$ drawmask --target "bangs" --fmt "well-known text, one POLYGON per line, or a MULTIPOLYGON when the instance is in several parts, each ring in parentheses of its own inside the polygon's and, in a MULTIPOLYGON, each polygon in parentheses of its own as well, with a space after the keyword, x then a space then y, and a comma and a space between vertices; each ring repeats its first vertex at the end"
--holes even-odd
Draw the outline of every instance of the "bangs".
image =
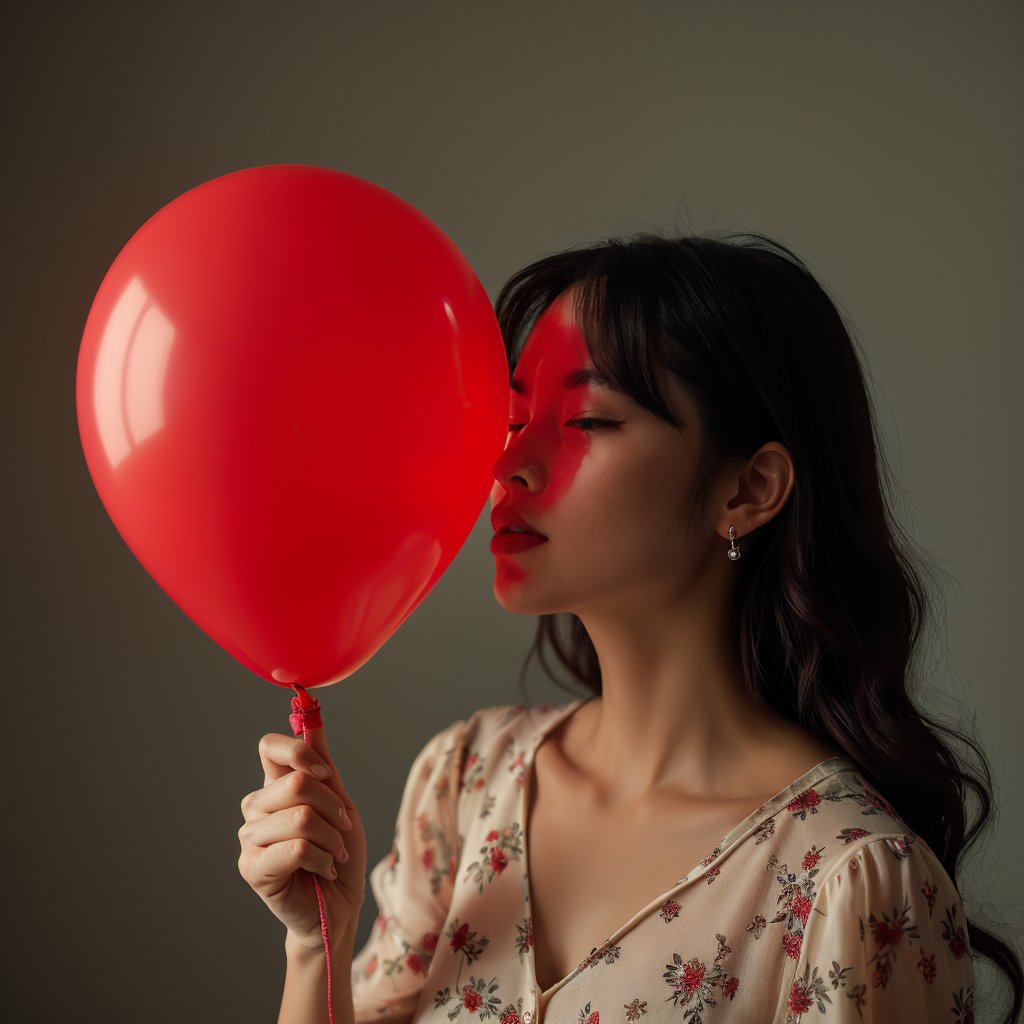
POLYGON ((584 339, 593 366, 629 399, 677 428, 681 425, 658 381, 668 370, 666 355, 670 341, 661 326, 668 311, 658 296, 666 290, 659 287, 658 274, 664 274, 664 264, 645 246, 626 246, 614 238, 595 246, 544 258, 522 269, 506 285, 495 306, 504 341, 510 372, 515 370, 529 336, 543 312, 570 287, 573 291, 572 313, 584 339))

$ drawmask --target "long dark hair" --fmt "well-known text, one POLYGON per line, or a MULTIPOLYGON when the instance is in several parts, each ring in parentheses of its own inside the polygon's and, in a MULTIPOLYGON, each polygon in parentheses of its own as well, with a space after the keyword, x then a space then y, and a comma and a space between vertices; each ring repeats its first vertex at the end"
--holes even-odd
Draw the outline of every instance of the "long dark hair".
MULTIPOLYGON (((934 852, 956 885, 958 864, 993 814, 991 769, 978 741, 921 711, 912 698, 923 680, 919 642, 933 611, 922 578, 933 573, 886 504, 900 494, 880 448, 869 396, 850 331, 828 293, 800 258, 784 245, 761 234, 678 236, 644 233, 546 255, 518 271, 503 287, 494 305, 512 369, 539 314, 570 285, 575 285, 575 313, 595 367, 646 410, 678 427, 658 377, 667 370, 689 392, 702 418, 703 445, 695 486, 680 516, 701 518, 717 474, 743 465, 763 443, 774 440, 786 446, 796 466, 794 490, 781 512, 742 541, 735 620, 746 686, 753 697, 844 752, 934 852), (967 827, 967 790, 979 803, 977 819, 967 827)), ((558 687, 599 695, 602 675, 594 647, 577 615, 542 614, 520 675, 520 687, 533 654, 558 687), (558 678, 545 656, 548 648, 572 678, 568 687, 558 678)), ((1024 975, 1018 954, 996 936, 968 919, 969 946, 1007 976, 1014 992, 1008 1024, 1021 1010, 1024 975)))

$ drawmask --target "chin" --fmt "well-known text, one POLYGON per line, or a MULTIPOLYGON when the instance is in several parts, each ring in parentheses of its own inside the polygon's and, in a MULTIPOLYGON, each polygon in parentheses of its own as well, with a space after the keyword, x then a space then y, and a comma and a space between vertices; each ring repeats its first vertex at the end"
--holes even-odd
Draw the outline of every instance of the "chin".
POLYGON ((494 588, 494 595, 498 605, 507 612, 514 614, 539 614, 524 596, 516 593, 516 587, 499 586, 496 584, 494 588))
POLYGON ((496 573, 493 591, 495 600, 506 611, 512 614, 532 615, 555 614, 566 611, 564 603, 552 599, 545 600, 535 592, 531 593, 531 588, 525 579, 515 579, 506 574, 502 574, 500 570, 496 573))

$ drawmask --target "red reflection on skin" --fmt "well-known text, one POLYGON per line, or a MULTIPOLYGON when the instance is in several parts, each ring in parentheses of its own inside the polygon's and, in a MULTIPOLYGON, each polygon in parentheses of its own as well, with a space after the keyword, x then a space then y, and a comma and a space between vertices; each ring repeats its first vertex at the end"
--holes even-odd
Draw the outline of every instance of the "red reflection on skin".
POLYGON ((567 421, 590 412, 588 405, 595 385, 566 388, 565 377, 572 372, 592 366, 583 335, 572 315, 571 300, 566 292, 542 313, 528 337, 512 378, 525 386, 525 394, 510 392, 510 422, 523 425, 509 434, 505 450, 493 467, 497 482, 491 492, 491 505, 508 502, 550 540, 525 552, 495 555, 498 584, 524 579, 531 559, 543 559, 548 544, 558 544, 557 530, 549 515, 572 484, 591 446, 591 435, 567 421))

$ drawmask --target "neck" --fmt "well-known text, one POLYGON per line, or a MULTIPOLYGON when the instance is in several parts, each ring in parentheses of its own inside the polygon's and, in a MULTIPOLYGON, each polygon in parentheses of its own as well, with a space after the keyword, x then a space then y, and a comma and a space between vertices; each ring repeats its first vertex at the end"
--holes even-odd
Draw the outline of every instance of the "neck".
POLYGON ((595 647, 602 673, 602 693, 586 711, 578 733, 577 752, 604 803, 629 802, 662 793, 724 799, 747 797, 757 761, 785 749, 804 730, 756 702, 746 691, 732 623, 706 600, 685 609, 674 607, 653 616, 648 607, 641 618, 580 613, 580 617, 595 647))

